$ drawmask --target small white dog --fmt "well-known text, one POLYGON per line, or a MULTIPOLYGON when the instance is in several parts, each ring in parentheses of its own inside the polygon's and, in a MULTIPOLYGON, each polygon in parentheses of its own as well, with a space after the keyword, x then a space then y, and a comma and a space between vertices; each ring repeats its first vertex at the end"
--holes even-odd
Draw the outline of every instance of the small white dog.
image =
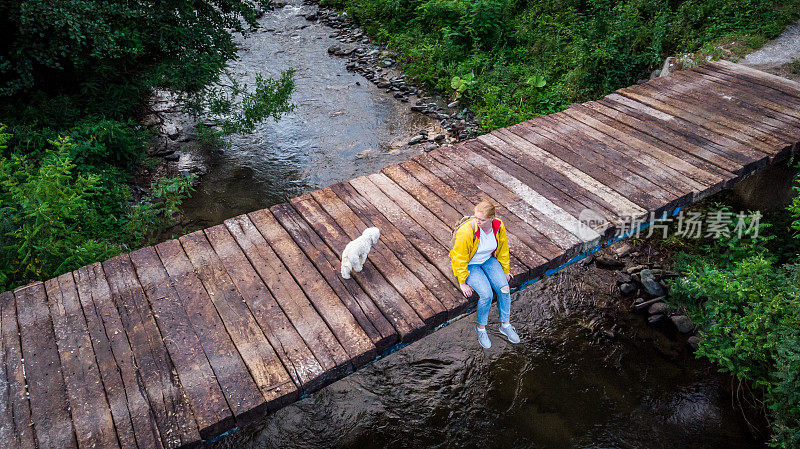
POLYGON ((347 244, 342 253, 341 276, 345 279, 351 279, 351 272, 358 272, 362 271, 363 265, 372 246, 378 241, 380 234, 379 228, 375 227, 365 229, 362 235, 347 244))

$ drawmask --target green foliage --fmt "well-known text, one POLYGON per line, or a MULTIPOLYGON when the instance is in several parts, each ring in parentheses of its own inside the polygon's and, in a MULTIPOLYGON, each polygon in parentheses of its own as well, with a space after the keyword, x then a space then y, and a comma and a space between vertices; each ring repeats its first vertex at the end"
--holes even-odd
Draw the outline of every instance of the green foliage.
POLYGON ((547 84, 545 78, 541 75, 533 75, 526 80, 526 84, 537 88, 541 88, 545 86, 547 84))
POLYGON ((9 289, 33 279, 46 279, 91 263, 112 257, 133 246, 139 246, 148 242, 147 236, 173 224, 173 216, 181 202, 191 192, 191 178, 161 179, 154 187, 152 196, 126 210, 123 206, 130 201, 130 194, 124 186, 105 180, 102 174, 92 171, 82 172, 74 160, 75 146, 69 137, 61 137, 51 141, 47 148, 35 152, 44 154, 38 162, 7 147, 13 136, 0 128, 0 150, 12 150, 10 157, 0 157, 0 288, 9 289))
POLYGON ((190 174, 185 176, 183 175, 172 178, 162 178, 151 184, 151 195, 140 202, 133 204, 124 225, 124 233, 132 239, 136 246, 141 246, 155 242, 155 235, 160 231, 172 226, 179 211, 179 207, 186 198, 191 196, 193 189, 192 182, 197 176, 190 174))
POLYGON ((281 73, 280 79, 264 78, 258 73, 255 78, 255 88, 252 93, 246 84, 241 84, 229 75, 230 84, 224 87, 217 85, 211 85, 199 92, 188 96, 185 101, 186 109, 197 117, 204 116, 217 124, 216 130, 201 125, 200 132, 203 140, 210 142, 221 142, 222 136, 238 133, 252 133, 258 123, 270 118, 278 119, 284 114, 292 111, 295 106, 290 103, 291 94, 294 89, 293 69, 281 73))
POLYGON ((152 186, 153 193, 135 204, 126 184, 134 171, 145 162, 145 147, 152 135, 137 124, 154 89, 163 89, 175 93, 184 106, 218 121, 220 127, 203 130, 209 136, 252 131, 258 122, 290 111, 289 97, 294 86, 291 71, 276 80, 257 77, 251 92, 249 86, 223 82, 228 62, 237 56, 233 36, 256 24, 256 6, 267 4, 267 0, 165 0, 156 2, 141 0, 30 0, 22 2, 0 2, 0 122, 8 125, 10 133, 0 132, 0 233, 0 287, 7 288, 36 279, 44 279, 150 242, 173 223, 179 204, 191 192, 191 178, 161 179, 152 186))
MULTIPOLYGON (((800 259, 795 246, 789 244, 799 236, 788 232, 800 222, 800 188, 788 210, 789 222, 775 233, 771 223, 761 223, 758 238, 747 237, 715 240, 700 245, 695 254, 681 253, 676 257, 676 270, 683 275, 672 283, 671 300, 676 306, 685 308, 702 330, 702 339, 697 354, 706 357, 740 380, 750 382, 763 396, 771 423, 772 435, 770 443, 773 447, 792 448, 800 446, 800 259)), ((717 204, 715 210, 730 210, 717 204)), ((800 174, 796 180, 800 186, 800 174)))
POLYGON ((9 159, 0 159, 0 210, 2 214, 3 247, 2 270, 5 278, 38 278, 62 271, 67 266, 80 266, 84 260, 101 258, 114 252, 93 238, 94 230, 88 223, 96 222, 92 214, 96 212, 92 206, 93 199, 97 196, 98 176, 74 173, 75 165, 69 157, 70 143, 67 137, 52 142, 56 149, 37 166, 28 162, 24 156, 14 155, 9 159))
POLYGON ((538 115, 560 111, 570 104, 597 98, 619 88, 633 84, 661 65, 666 56, 696 51, 734 39, 744 48, 761 44, 780 33, 800 12, 800 0, 677 0, 584 0, 523 1, 517 0, 322 0, 326 4, 345 9, 372 35, 387 42, 404 60, 407 72, 442 92, 461 96, 477 114, 485 131, 521 122, 538 115), (461 81, 466 73, 475 74, 468 86, 461 81))
MULTIPOLYGON (((790 204, 788 209, 793 219, 790 226, 794 233, 794 237, 800 239, 800 176, 795 180, 795 184, 792 189, 797 193, 790 204)), ((800 164, 798 164, 798 169, 800 169, 800 164)))
POLYGON ((462 77, 454 76, 451 80, 450 86, 458 95, 462 94, 475 84, 474 76, 475 75, 471 72, 462 77))
POLYGON ((140 104, 140 100, 155 86, 178 91, 196 91, 214 82, 227 61, 235 56, 236 49, 231 33, 255 23, 256 13, 251 3, 238 0, 201 0, 195 1, 167 0, 155 2, 140 0, 31 0, 23 2, 0 2, 0 27, 5 35, 0 53, 0 95, 9 96, 26 95, 32 91, 59 92, 69 95, 80 94, 83 104, 98 112, 117 117, 140 104))

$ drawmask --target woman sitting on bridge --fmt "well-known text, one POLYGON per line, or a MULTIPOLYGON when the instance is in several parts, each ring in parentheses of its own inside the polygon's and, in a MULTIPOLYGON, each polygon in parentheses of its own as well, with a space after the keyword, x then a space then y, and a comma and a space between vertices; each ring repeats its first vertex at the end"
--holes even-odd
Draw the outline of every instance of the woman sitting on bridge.
POLYGON ((511 276, 509 272, 509 250, 504 223, 495 216, 495 207, 490 201, 482 201, 474 207, 474 216, 462 222, 455 232, 454 246, 449 255, 451 259, 453 271, 459 282, 463 294, 469 299, 474 290, 478 294, 477 313, 478 322, 475 326, 481 346, 487 349, 492 346, 485 327, 487 323, 494 290, 498 297, 498 306, 501 324, 499 330, 513 343, 518 343, 520 339, 510 321, 510 290, 508 282, 511 276))

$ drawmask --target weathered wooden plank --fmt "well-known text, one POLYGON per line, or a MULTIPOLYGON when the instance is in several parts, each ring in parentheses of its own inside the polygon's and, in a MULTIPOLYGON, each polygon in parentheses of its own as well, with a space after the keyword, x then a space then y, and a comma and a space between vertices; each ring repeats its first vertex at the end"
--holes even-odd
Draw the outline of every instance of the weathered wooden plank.
MULTIPOLYGON (((686 188, 672 183, 667 174, 621 151, 617 147, 610 145, 603 135, 568 116, 565 111, 551 116, 539 117, 540 121, 548 123, 548 132, 559 134, 565 142, 563 146, 569 146, 574 142, 576 151, 581 151, 584 158, 597 161, 611 171, 637 188, 646 191, 652 196, 658 198, 661 204, 668 204, 683 205, 691 199, 686 188)), ((537 127, 536 132, 543 128, 537 127)))
MULTIPOLYGON (((462 210, 464 215, 472 217, 475 204, 489 197, 476 187, 472 181, 464 178, 455 172, 452 168, 442 164, 427 153, 416 158, 417 162, 433 175, 433 179, 428 181, 428 186, 442 197, 462 208, 465 202, 468 206, 462 210)), ((529 229, 524 227, 518 217, 507 210, 503 204, 496 204, 496 212, 507 225, 507 233, 510 252, 510 269, 513 276, 530 277, 546 263, 546 258, 533 249, 532 239, 528 234, 529 229)), ((543 238, 538 232, 534 232, 538 237, 543 238)))
POLYGON ((2 372, 4 376, 4 392, 0 393, 1 405, 4 416, 1 441, 5 447, 15 449, 29 449, 35 447, 30 406, 27 396, 20 345, 20 338, 14 294, 10 292, 0 293, 0 342, 2 361, 2 372))
POLYGON ((603 199, 619 216, 624 217, 643 215, 646 208, 663 204, 663 200, 641 190, 636 189, 626 172, 617 172, 609 167, 602 155, 590 155, 580 149, 586 144, 576 139, 575 143, 569 143, 572 138, 549 132, 547 123, 534 127, 523 124, 495 132, 479 139, 482 143, 496 152, 514 154, 524 160, 532 156, 579 183, 581 187, 603 199))
POLYGON ((497 136, 491 134, 484 138, 475 140, 488 150, 512 160, 519 161, 520 165, 527 167, 531 170, 536 170, 541 167, 540 173, 549 173, 554 172, 573 181, 577 186, 577 191, 591 195, 608 208, 617 218, 614 222, 618 222, 623 217, 638 217, 645 214, 645 209, 641 207, 621 194, 573 166, 518 135, 508 132, 504 134, 498 132, 497 136), (500 135, 504 136, 501 140, 500 135))
POLYGON ((680 134, 673 132, 650 121, 644 121, 631 115, 623 113, 601 102, 588 102, 583 105, 593 111, 596 118, 602 115, 628 126, 627 130, 636 130, 641 138, 645 135, 650 136, 649 142, 654 145, 658 145, 675 155, 697 164, 698 166, 716 174, 721 177, 728 180, 728 186, 741 175, 741 165, 726 157, 712 151, 708 148, 700 145, 680 134))
POLYGON ((338 258, 312 230, 306 227, 289 204, 283 203, 272 208, 270 212, 297 244, 325 281, 345 304, 357 321, 359 325, 367 334, 375 346, 377 351, 381 352, 397 341, 398 335, 391 323, 386 318, 370 296, 357 282, 347 282, 339 276, 338 258))
MULTIPOLYGON (((6 347, 2 338, 2 330, 3 326, 2 319, 0 319, 0 447, 12 449, 18 449, 20 445, 15 425, 10 395, 13 394, 10 387, 6 364, 6 347)), ((8 301, 13 301, 13 294, 6 292, 0 295, 0 314, 8 301)), ((33 444, 31 440, 31 448, 33 444)))
POLYGON ((45 284, 54 329, 54 333, 58 350, 77 441, 80 447, 93 447, 110 448, 119 446, 104 388, 101 379, 94 352, 78 297, 78 293, 72 273, 65 273, 57 278, 48 280, 45 284))
POLYGON ((201 440, 197 426, 189 406, 185 401, 178 379, 151 311, 148 305, 128 255, 122 255, 103 262, 103 268, 124 329, 130 341, 133 354, 145 385, 150 405, 153 410, 164 446, 171 447, 198 444, 201 440))
POLYGON ((355 369, 376 358, 376 350, 370 339, 347 308, 321 276, 292 238, 268 210, 260 210, 252 213, 248 216, 287 268, 310 302, 349 356, 355 369))
MULTIPOLYGON (((447 309, 441 302, 414 273, 408 270, 403 263, 381 239, 372 247, 369 258, 373 261, 375 266, 384 276, 406 299, 412 307, 428 326, 434 326, 443 322, 447 315, 447 309)), ((328 213, 342 228, 351 240, 360 236, 364 230, 369 226, 361 221, 344 202, 339 199, 330 189, 328 188, 311 192, 311 196, 316 200, 320 207, 328 213)))
POLYGON ((710 76, 701 70, 675 72, 671 78, 672 84, 666 85, 676 91, 673 96, 683 91, 681 83, 691 79, 703 89, 694 90, 684 94, 689 98, 692 104, 717 113, 716 107, 729 107, 732 114, 737 122, 746 123, 761 127, 767 132, 775 132, 786 138, 792 139, 800 129, 798 113, 784 106, 781 112, 775 111, 769 104, 764 91, 769 89, 754 89, 752 85, 742 80, 733 89, 721 79, 722 75, 710 76))
MULTIPOLYGON (((742 134, 753 136, 765 143, 766 147, 763 151, 772 152, 787 145, 787 136, 781 128, 781 124, 777 124, 761 113, 757 120, 753 120, 749 115, 743 114, 729 101, 710 95, 708 91, 703 93, 701 100, 697 100, 694 94, 699 84, 712 84, 707 81, 703 82, 699 75, 690 76, 694 82, 689 86, 680 83, 679 76, 670 77, 658 78, 653 84, 633 87, 628 89, 638 91, 654 99, 697 115, 713 114, 713 122, 731 129, 740 130, 742 134), (743 124, 751 125, 742 127, 743 124), (659 89, 659 85, 664 87, 659 89)), ((704 85, 705 90, 711 90, 711 86, 704 85)))
POLYGON ((334 192, 364 222, 379 227, 381 231, 381 237, 395 253, 437 297, 448 310, 448 317, 456 316, 466 308, 464 296, 458 292, 446 250, 414 221, 395 205, 394 214, 384 215, 376 207, 388 209, 393 202, 364 177, 359 177, 349 183, 341 183, 330 186, 334 192), (363 195, 353 186, 366 184, 376 196, 363 195), (421 249, 415 242, 420 235, 424 235, 429 239, 421 249))
MULTIPOLYGON (((757 112, 758 118, 746 115, 741 116, 735 108, 728 110, 727 108, 732 105, 731 100, 736 97, 751 91, 752 86, 742 82, 738 83, 734 88, 719 83, 713 78, 695 69, 683 71, 676 71, 669 76, 656 79, 651 85, 662 90, 658 93, 659 98, 675 98, 688 104, 694 109, 713 112, 715 119, 729 120, 735 116, 734 126, 738 126, 740 118, 745 123, 750 122, 767 133, 783 129, 787 123, 773 117, 761 111, 757 112), (717 105, 725 109, 716 110, 717 105)), ((759 94, 768 89, 759 90, 759 94)), ((788 124, 794 128, 794 123, 788 124)))
POLYGON ((472 140, 461 143, 464 147, 489 161, 494 165, 500 167, 509 174, 527 185, 574 217, 580 218, 583 213, 588 209, 595 211, 605 218, 606 224, 600 225, 596 231, 602 232, 620 219, 616 215, 603 200, 566 177, 561 173, 534 160, 532 165, 512 160, 510 156, 502 155, 476 140, 472 140))
POLYGON ((627 89, 621 89, 616 91, 621 95, 661 111, 681 118, 698 126, 719 134, 727 136, 744 144, 749 145, 768 156, 770 161, 774 159, 775 154, 778 152, 775 148, 775 142, 762 134, 754 135, 750 135, 719 123, 716 118, 709 120, 679 107, 656 99, 651 98, 651 92, 642 93, 627 89))
POLYGON ((78 448, 69 408, 69 404, 48 306, 44 284, 36 282, 19 288, 14 291, 20 336, 22 358, 28 390, 32 421, 38 448, 78 448))
MULTIPOLYGON (((77 289, 79 305, 86 322, 86 329, 93 348, 98 370, 113 422, 114 429, 120 446, 125 449, 138 447, 137 445, 121 373, 121 369, 114 358, 112 347, 92 300, 93 291, 89 274, 94 269, 90 266, 84 266, 73 273, 75 284, 77 289)), ((150 414, 145 409, 145 415, 150 414)), ((143 443, 141 447, 147 447, 143 443)))
POLYGON ((533 236, 537 243, 536 250, 546 259, 564 252, 578 251, 581 243, 580 239, 571 233, 558 222, 551 217, 536 211, 534 207, 505 185, 494 178, 495 173, 488 173, 474 164, 482 158, 462 146, 455 146, 439 151, 431 152, 430 155, 466 178, 473 178, 479 189, 499 203, 538 232, 540 236, 533 236))
POLYGON ((673 184, 684 190, 692 190, 696 192, 720 191, 725 183, 725 178, 697 166, 650 143, 649 139, 642 133, 614 120, 599 116, 595 117, 592 110, 581 105, 573 105, 566 113, 619 143, 616 145, 632 157, 648 158, 651 164, 660 171, 666 172, 674 180, 673 184))
MULTIPOLYGON (((529 268, 527 276, 531 277, 539 275, 557 262, 549 260, 548 256, 541 254, 553 250, 554 245, 547 242, 546 237, 533 228, 530 224, 526 223, 506 208, 503 202, 494 201, 497 214, 506 224, 510 252, 529 268), (538 247, 541 242, 542 247, 538 247)), ((491 196, 482 190, 473 180, 454 170, 454 168, 444 164, 427 154, 417 160, 451 188, 451 193, 458 192, 468 197, 472 197, 475 203, 491 196)), ((511 270, 513 275, 517 275, 512 264, 511 270)), ((471 215, 471 208, 467 215, 471 215)))
MULTIPOLYGON (((146 247, 129 254, 142 288, 148 300, 171 360, 175 366, 176 372, 198 424, 201 437, 207 439, 214 437, 234 427, 234 416, 215 377, 214 372, 187 315, 182 302, 156 252, 153 247, 146 247)), ((264 401, 255 401, 249 408, 257 408, 264 401)))
MULTIPOLYGON (((509 132, 517 134, 556 156, 597 177, 607 185, 621 192, 635 201, 652 201, 653 206, 663 204, 668 201, 672 201, 679 192, 669 185, 664 185, 649 178, 653 175, 647 172, 647 167, 636 161, 630 163, 629 158, 615 149, 587 135, 584 128, 580 128, 574 120, 562 113, 551 116, 542 116, 509 128, 509 132), (592 168, 595 172, 588 172, 592 168)), ((506 135, 501 130, 498 134, 501 139, 506 135)))
MULTIPOLYGON (((281 366, 282 361, 289 373, 295 372, 303 389, 318 388, 326 382, 328 374, 286 316, 238 245, 230 245, 217 253, 201 230, 181 237, 179 241, 224 323, 226 329, 248 368, 256 384, 265 396, 270 397, 272 389, 281 388, 288 383, 281 366), (287 355, 286 359, 278 359, 274 347, 280 347, 287 355), (269 340, 273 336, 274 344, 269 340)), ((329 366, 332 370, 336 365, 330 362, 329 366)))
MULTIPOLYGON (((468 198, 459 194, 449 185, 418 162, 427 163, 419 157, 402 164, 403 168, 417 181, 420 188, 418 192, 419 196, 411 194, 415 198, 438 217, 447 217, 446 224, 450 235, 446 242, 449 254, 450 246, 450 239, 455 226, 462 217, 472 215, 475 204, 480 200, 476 198, 468 198)), ((530 274, 531 269, 517 257, 515 253, 535 255, 534 251, 522 244, 513 233, 509 232, 508 237, 510 249, 510 269, 512 276, 518 279, 526 277, 530 274)))
POLYGON ((310 303, 285 266, 247 215, 233 217, 226 225, 219 225, 206 231, 206 235, 229 273, 236 273, 235 278, 241 280, 236 284, 252 288, 253 281, 261 280, 293 326, 316 358, 323 370, 323 376, 327 376, 329 380, 351 369, 350 357, 333 334, 319 314, 310 303), (258 275, 251 279, 254 272, 258 275))
MULTIPOLYGON (((412 303, 416 298, 409 299, 404 293, 407 289, 405 281, 401 278, 402 273, 384 273, 376 267, 376 260, 383 257, 376 250, 372 258, 368 257, 361 272, 351 277, 360 280, 372 280, 375 285, 380 285, 380 278, 399 294, 396 297, 389 292, 386 299, 397 301, 377 304, 394 325, 400 320, 411 325, 409 329, 402 329, 406 333, 401 333, 401 341, 410 341, 416 339, 427 330, 428 326, 433 327, 426 320, 430 321, 432 314, 426 314, 420 315, 412 303)), ((348 242, 352 240, 350 236, 338 222, 315 201, 309 194, 305 194, 291 200, 292 206, 305 221, 328 245, 336 254, 340 254, 348 242)))
MULTIPOLYGON (((387 299, 397 301, 378 304, 383 312, 394 324, 400 320, 411 325, 410 329, 404 329, 405 334, 401 333, 401 341, 410 341, 415 339, 428 328, 433 313, 426 313, 427 309, 423 308, 423 315, 419 314, 411 301, 416 300, 416 296, 409 301, 404 292, 411 288, 402 277, 404 273, 384 273, 376 267, 376 262, 384 257, 376 251, 372 257, 368 257, 361 272, 351 277, 360 281, 372 279, 375 285, 381 285, 380 279, 384 280, 398 295, 387 295, 387 299)), ((348 242, 353 240, 343 227, 308 194, 290 200, 291 204, 298 213, 319 235, 335 253, 340 254, 348 242)), ((374 297, 376 301, 380 300, 374 297)))
POLYGON ((759 105, 762 109, 773 111, 772 116, 795 125, 800 118, 800 113, 797 109, 800 104, 800 97, 788 96, 780 91, 754 83, 751 79, 740 78, 730 74, 714 70, 706 66, 700 66, 692 69, 705 78, 716 83, 726 92, 734 93, 752 103, 759 105))
POLYGON ((707 64, 703 66, 703 69, 717 76, 724 76, 736 86, 737 90, 743 85, 751 88, 759 96, 766 96, 773 99, 773 101, 779 103, 783 109, 789 108, 794 109, 793 114, 795 116, 800 113, 797 109, 800 108, 800 95, 790 89, 789 91, 775 82, 768 78, 766 79, 762 78, 763 73, 750 74, 737 68, 733 70, 720 65, 707 64))
MULTIPOLYGON (((552 132, 548 127, 552 125, 542 121, 536 126, 526 123, 495 131, 494 133, 478 137, 481 142, 499 151, 503 151, 503 144, 517 147, 530 154, 539 154, 544 161, 565 173, 577 176, 594 187, 593 191, 600 193, 616 192, 615 197, 625 198, 627 202, 638 206, 632 210, 653 210, 663 205, 665 200, 634 184, 639 180, 627 172, 621 171, 610 161, 604 161, 602 156, 585 149, 584 143, 568 134, 566 136, 552 132)), ((649 182, 644 186, 650 186, 649 182)))
MULTIPOLYGON (((452 232, 453 225, 464 215, 441 198, 427 186, 416 178, 410 171, 419 164, 412 160, 402 164, 384 167, 381 172, 390 178, 419 202, 423 205, 435 216, 441 221, 447 224, 447 231, 452 232)), ((449 242, 444 246, 449 246, 449 242)))
POLYGON ((544 227, 551 228, 556 226, 567 231, 567 236, 559 231, 559 236, 563 242, 562 248, 568 249, 578 244, 581 251, 591 248, 599 244, 600 234, 593 230, 584 227, 576 216, 572 215, 520 180, 482 156, 470 150, 464 145, 464 150, 455 155, 451 154, 450 157, 462 157, 465 162, 480 170, 510 191, 531 208, 534 216, 540 218, 544 227))
POLYGON ((372 221, 380 228, 389 227, 398 229, 430 263, 437 267, 440 273, 451 282, 450 289, 457 286, 455 282, 448 254, 449 237, 452 233, 437 217, 430 215, 431 223, 424 223, 404 211, 402 207, 389 197, 367 177, 363 176, 348 181, 350 185, 331 186, 335 193, 346 201, 353 211, 363 219, 372 221), (338 192, 344 189, 348 191, 349 196, 338 192))
POLYGON ((163 447, 154 412, 145 393, 147 387, 134 359, 134 354, 117 309, 113 303, 111 291, 100 262, 89 266, 80 268, 75 274, 81 304, 95 350, 118 436, 123 447, 155 448, 163 447))
MULTIPOLYGON (((290 204, 284 203, 271 207, 271 212, 303 250, 331 286, 341 298, 347 298, 349 294, 355 302, 351 307, 360 309, 374 327, 377 333, 373 340, 376 347, 381 352, 397 341, 401 335, 406 335, 416 327, 422 327, 423 323, 418 319, 418 326, 412 326, 403 319, 403 314, 397 312, 396 301, 404 302, 397 292, 379 275, 372 271, 364 273, 356 278, 342 279, 340 275, 339 258, 331 249, 305 222, 290 204)), ((370 327, 362 324, 362 329, 366 330, 370 327)), ((405 308, 412 310, 406 303, 405 308)))
POLYGON ((596 141, 622 155, 626 164, 632 172, 638 173, 669 191, 675 196, 683 198, 684 205, 692 200, 690 194, 704 189, 706 185, 696 181, 686 174, 674 169, 663 153, 651 152, 651 148, 640 140, 624 134, 590 116, 581 113, 576 106, 563 111, 564 116, 562 120, 569 120, 572 128, 581 131, 586 138, 596 141))
POLYGON ((644 121, 660 125, 682 136, 711 151, 735 161, 743 166, 742 172, 747 173, 766 165, 769 160, 767 156, 747 145, 693 124, 677 117, 667 114, 636 101, 617 94, 612 94, 603 98, 600 102, 624 113, 639 118, 644 121))
MULTIPOLYGON (((178 240, 169 240, 156 246, 155 250, 186 312, 186 319, 191 325, 211 366, 214 375, 237 422, 241 425, 259 417, 259 412, 276 409, 280 405, 295 399, 299 394, 293 382, 288 378, 289 374, 280 372, 280 363, 268 365, 278 370, 278 385, 274 386, 267 381, 264 385, 257 385, 247 366, 225 326, 238 326, 240 321, 224 322, 188 258, 178 240)), ((251 362, 257 367, 261 366, 258 360, 251 362)), ((231 313, 239 312, 240 308, 231 313)), ((243 320, 248 318, 236 317, 243 320)))
POLYGON ((788 95, 796 98, 800 98, 800 84, 792 80, 765 72, 754 69, 745 65, 732 63, 728 61, 720 60, 707 63, 707 65, 715 69, 725 72, 731 72, 740 75, 746 76, 752 79, 757 80, 760 84, 780 90, 788 95))

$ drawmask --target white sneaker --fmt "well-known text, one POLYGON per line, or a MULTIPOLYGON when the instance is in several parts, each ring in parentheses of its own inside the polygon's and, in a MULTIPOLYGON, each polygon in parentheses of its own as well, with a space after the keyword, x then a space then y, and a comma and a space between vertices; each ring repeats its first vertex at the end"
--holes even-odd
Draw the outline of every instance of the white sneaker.
POLYGON ((491 347, 491 342, 488 336, 488 334, 485 328, 481 330, 477 328, 477 323, 475 326, 476 331, 478 335, 478 340, 480 344, 483 348, 488 349, 491 347))
POLYGON ((500 333, 506 336, 511 343, 520 343, 520 338, 512 325, 505 327, 501 324, 499 328, 500 333))

